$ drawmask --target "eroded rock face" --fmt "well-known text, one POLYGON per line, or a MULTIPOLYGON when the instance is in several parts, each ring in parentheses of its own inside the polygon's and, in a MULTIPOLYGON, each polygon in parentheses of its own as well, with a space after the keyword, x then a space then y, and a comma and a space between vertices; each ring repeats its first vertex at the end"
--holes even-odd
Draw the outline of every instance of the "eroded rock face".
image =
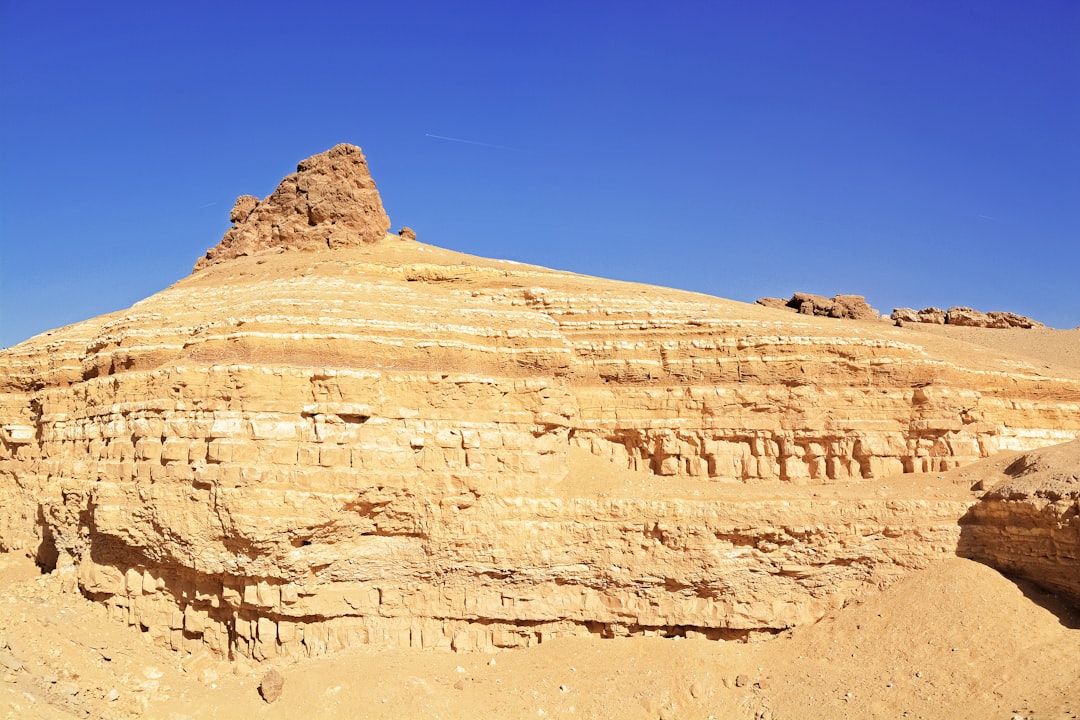
POLYGON ((986 313, 969 308, 957 306, 946 311, 936 308, 926 308, 917 312, 910 308, 895 308, 890 318, 899 324, 905 322, 912 322, 988 328, 1027 328, 1045 327, 1042 323, 1014 313, 994 311, 986 313))
POLYGON ((869 305, 863 296, 853 295, 837 295, 830 299, 823 296, 807 293, 796 292, 789 301, 778 298, 763 298, 756 300, 757 304, 774 308, 788 308, 806 315, 815 315, 836 318, 871 320, 878 319, 881 315, 869 305))
POLYGON ((1008 573, 1022 576, 1054 592, 1062 594, 1080 608, 1080 442, 1075 441, 1019 455, 1000 472, 991 474, 979 482, 986 492, 965 518, 963 552, 968 556, 1008 573))
MULTIPOLYGON (((0 546, 35 553, 121 618, 170 646, 260 659, 317 654, 363 642, 469 650, 526 645, 558 635, 683 634, 737 639, 811 621, 854 596, 955 549, 970 496, 882 496, 878 479, 903 472, 943 471, 1005 449, 1022 450, 1073 439, 1080 433, 1080 377, 1003 358, 955 356, 892 327, 846 324, 698 295, 471 257, 414 242, 397 241, 214 259, 199 272, 128 309, 54 331, 0 353, 0 546)), ((237 228, 248 228, 277 194, 262 203, 238 202, 237 228)))
POLYGON ((229 259, 271 249, 302 249, 307 250, 354 246, 382 240, 391 226, 361 149, 347 144, 339 144, 328 151, 307 159, 298 164, 296 173, 285 178, 272 195, 261 201, 249 195, 239 197, 230 214, 233 225, 220 242, 195 264, 196 271, 229 259))

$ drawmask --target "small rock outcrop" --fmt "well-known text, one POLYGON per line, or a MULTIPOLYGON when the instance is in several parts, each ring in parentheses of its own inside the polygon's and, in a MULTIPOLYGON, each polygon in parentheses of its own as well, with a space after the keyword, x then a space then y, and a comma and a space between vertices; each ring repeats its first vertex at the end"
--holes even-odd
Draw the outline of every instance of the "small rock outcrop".
POLYGON ((195 271, 234 258, 273 248, 307 250, 354 246, 381 241, 391 226, 361 149, 350 144, 340 144, 327 151, 299 162, 296 173, 285 177, 272 195, 261 201, 250 195, 239 196, 230 214, 232 225, 218 244, 195 264, 195 271))
POLYGON ((916 311, 910 308, 896 308, 890 316, 898 325, 907 322, 913 323, 946 324, 957 326, 992 328, 1030 328, 1045 327, 1042 323, 1016 313, 995 311, 984 313, 968 307, 956 306, 946 311, 932 307, 916 311))
POLYGON ((837 295, 830 299, 826 297, 809 293, 795 292, 790 300, 769 297, 757 299, 756 303, 768 307, 792 309, 802 314, 823 316, 837 318, 871 320, 880 318, 880 314, 868 304, 863 296, 853 295, 837 295))
POLYGON ((978 485, 987 491, 964 519, 962 553, 1007 573, 1019 575, 1051 591, 1062 594, 1080 608, 1080 575, 1077 571, 1077 560, 1080 556, 1080 441, 1074 441, 1022 454, 1005 467, 1000 478, 989 478, 978 485))
POLYGON ((402 227, 398 232, 399 237, 404 240, 416 240, 417 236, 416 232, 410 227, 402 227))

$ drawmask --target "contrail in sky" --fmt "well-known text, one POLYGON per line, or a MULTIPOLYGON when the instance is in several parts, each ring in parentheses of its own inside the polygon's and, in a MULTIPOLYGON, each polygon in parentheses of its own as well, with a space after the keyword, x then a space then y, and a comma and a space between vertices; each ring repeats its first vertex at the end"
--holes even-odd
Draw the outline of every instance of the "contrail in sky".
POLYGON ((511 147, 470 140, 437 135, 425 132, 425 136, 430 138, 454 142, 480 146, 498 149, 502 149, 517 152, 524 152, 518 148, 511 147))

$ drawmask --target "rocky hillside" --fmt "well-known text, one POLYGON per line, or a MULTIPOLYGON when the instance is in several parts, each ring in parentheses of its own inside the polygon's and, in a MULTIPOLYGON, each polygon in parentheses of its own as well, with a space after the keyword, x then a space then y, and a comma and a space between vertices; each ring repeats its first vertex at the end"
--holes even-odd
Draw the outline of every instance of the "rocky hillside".
POLYGON ((124 620, 172 647, 257 659, 310 655, 361 643, 469 649, 522 646, 564 635, 695 635, 747 638, 815 620, 858 594, 957 549, 960 519, 976 499, 966 488, 935 483, 936 473, 1006 450, 1027 450, 1080 437, 1080 371, 1033 363, 944 338, 868 322, 815 317, 689 293, 468 256, 386 234, 389 224, 359 148, 340 146, 303 162, 268 199, 241 198, 232 214, 234 226, 183 281, 123 311, 55 330, 0 353, 0 548, 28 551, 124 620), (881 478, 910 475, 906 489, 881 493, 881 478))

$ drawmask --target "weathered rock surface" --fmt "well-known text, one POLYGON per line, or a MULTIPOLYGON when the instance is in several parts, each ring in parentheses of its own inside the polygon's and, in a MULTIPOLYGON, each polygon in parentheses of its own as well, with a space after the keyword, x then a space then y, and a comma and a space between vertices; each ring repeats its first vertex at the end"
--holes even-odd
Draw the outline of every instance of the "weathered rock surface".
MULTIPOLYGON (((808 622, 861 593, 955 549, 971 495, 882 495, 876 479, 894 474, 942 471, 1006 449, 1026 450, 1080 436, 1080 373, 993 354, 962 356, 952 341, 881 326, 837 323, 699 295, 472 257, 413 242, 317 242, 317 236, 355 238, 347 202, 306 225, 295 201, 308 168, 357 164, 356 153, 340 147, 301 167, 264 203, 237 202, 235 235, 193 275, 128 309, 48 333, 0 353, 0 548, 30 551, 122 619, 171 647, 260 659, 312 655, 363 642, 467 650, 528 645, 556 635, 691 634, 736 639, 808 622), (320 251, 248 254, 287 236, 290 247, 320 251)), ((349 191, 320 190, 316 197, 355 197, 349 191)))
POLYGON ((913 322, 987 328, 1032 328, 1045 327, 1042 323, 1014 313, 994 311, 985 313, 966 307, 953 307, 946 311, 931 307, 917 312, 910 308, 895 308, 890 318, 899 324, 905 322, 913 322))
POLYGON ((280 699, 284 686, 284 678, 276 669, 272 669, 264 675, 259 684, 258 691, 265 702, 272 703, 280 699))
POLYGON ((1054 592, 1061 593, 1080 608, 1080 442, 1075 441, 1019 455, 997 472, 990 471, 978 484, 987 491, 964 519, 963 554, 1008 573, 1020 575, 1054 592))
POLYGON ((789 301, 778 298, 762 298, 755 301, 760 305, 776 308, 788 308, 806 315, 815 315, 828 317, 867 320, 874 320, 879 318, 880 314, 869 305, 863 296, 853 295, 837 295, 830 299, 819 295, 796 292, 789 301))
POLYGON ((361 149, 347 144, 340 144, 327 151, 298 163, 296 173, 285 178, 272 195, 261 201, 249 194, 239 197, 230 214, 233 225, 220 242, 195 264, 196 271, 233 258, 271 249, 318 249, 353 246, 382 240, 391 226, 361 149))

